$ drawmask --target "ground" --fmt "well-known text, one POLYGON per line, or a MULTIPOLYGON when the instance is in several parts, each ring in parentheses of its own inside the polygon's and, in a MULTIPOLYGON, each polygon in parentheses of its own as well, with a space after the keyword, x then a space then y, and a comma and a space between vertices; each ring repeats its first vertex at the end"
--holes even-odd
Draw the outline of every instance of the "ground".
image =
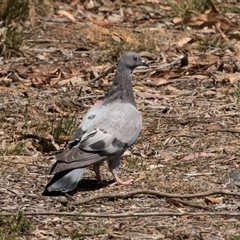
MULTIPOLYGON (((191 13, 192 18, 174 18, 179 13, 172 10, 181 3, 158 1, 140 1, 132 2, 102 1, 100 5, 93 1, 70 1, 56 1, 52 4, 46 1, 47 14, 36 16, 33 36, 22 46, 22 55, 8 59, 1 58, 0 89, 1 100, 0 131, 0 191, 1 195, 0 204, 0 239, 171 239, 235 240, 240 239, 240 202, 239 198, 240 174, 238 170, 240 162, 239 79, 239 43, 237 35, 239 28, 239 16, 229 9, 215 9, 215 15, 191 13), (66 196, 42 197, 41 192, 51 176, 47 176, 47 171, 54 162, 54 155, 63 149, 85 113, 95 103, 101 100, 109 88, 119 56, 126 50, 136 50, 149 63, 149 69, 139 68, 133 72, 133 88, 138 108, 143 118, 143 125, 141 133, 137 141, 122 157, 120 176, 124 179, 133 179, 133 184, 128 186, 104 186, 98 185, 91 167, 87 170, 76 191, 66 196), (214 21, 206 20, 206 15, 214 21)), ((113 180, 105 164, 101 171, 104 179, 107 183, 113 180)), ((231 1, 228 6, 234 6, 239 10, 239 3, 231 1)), ((214 4, 211 8, 214 13, 214 4)))

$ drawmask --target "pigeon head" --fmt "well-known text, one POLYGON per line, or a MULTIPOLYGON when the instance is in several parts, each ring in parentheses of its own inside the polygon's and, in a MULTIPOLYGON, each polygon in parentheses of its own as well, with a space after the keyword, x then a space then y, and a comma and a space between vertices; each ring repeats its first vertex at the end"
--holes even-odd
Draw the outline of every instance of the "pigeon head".
POLYGON ((138 53, 129 51, 124 53, 119 60, 118 67, 120 67, 120 69, 125 68, 123 69, 128 69, 132 71, 137 67, 140 66, 147 66, 148 68, 148 64, 142 60, 138 53))
POLYGON ((109 90, 104 99, 103 104, 107 104, 110 102, 118 101, 132 103, 135 107, 136 105, 132 88, 132 79, 131 74, 134 69, 139 66, 148 66, 141 58, 138 53, 129 51, 123 54, 120 58, 117 67, 116 71, 111 88, 109 90))

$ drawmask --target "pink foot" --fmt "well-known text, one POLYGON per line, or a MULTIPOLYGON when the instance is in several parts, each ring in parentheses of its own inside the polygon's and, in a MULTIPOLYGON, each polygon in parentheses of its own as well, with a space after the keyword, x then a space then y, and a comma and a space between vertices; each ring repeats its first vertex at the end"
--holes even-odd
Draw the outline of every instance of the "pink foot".
POLYGON ((130 185, 131 184, 133 180, 131 179, 127 181, 123 181, 117 176, 119 175, 113 175, 115 179, 115 182, 109 185, 112 186, 117 184, 122 185, 130 185))

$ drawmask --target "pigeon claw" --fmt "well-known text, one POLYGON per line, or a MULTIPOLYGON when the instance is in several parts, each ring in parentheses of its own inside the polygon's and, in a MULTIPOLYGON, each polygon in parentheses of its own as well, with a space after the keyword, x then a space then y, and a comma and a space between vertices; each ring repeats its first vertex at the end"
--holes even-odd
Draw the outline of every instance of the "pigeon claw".
POLYGON ((113 175, 115 179, 115 182, 110 185, 112 186, 117 184, 120 185, 129 185, 134 181, 131 179, 126 181, 122 181, 118 176, 119 175, 113 175))

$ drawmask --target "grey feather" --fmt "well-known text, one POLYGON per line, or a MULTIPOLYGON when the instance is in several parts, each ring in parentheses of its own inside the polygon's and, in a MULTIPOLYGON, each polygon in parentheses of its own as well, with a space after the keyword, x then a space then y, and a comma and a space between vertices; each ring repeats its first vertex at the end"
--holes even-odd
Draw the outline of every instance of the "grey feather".
POLYGON ((137 53, 133 52, 127 52, 122 55, 119 61, 113 83, 109 91, 106 95, 102 102, 93 106, 86 114, 83 118, 79 127, 69 142, 66 150, 56 156, 56 162, 51 169, 49 173, 55 173, 53 178, 46 187, 49 192, 54 191, 64 192, 71 191, 76 181, 80 179, 83 174, 86 167, 93 164, 99 168, 99 163, 104 159, 108 159, 109 165, 109 169, 117 179, 117 170, 119 166, 121 156, 127 148, 135 142, 140 132, 142 124, 142 118, 137 109, 132 89, 132 81, 131 74, 132 70, 138 66, 148 66, 141 59, 137 53), (67 171, 62 177, 60 173, 67 171), (53 181, 54 178, 58 180, 53 181))
POLYGON ((41 194, 44 195, 51 195, 51 192, 60 192, 65 193, 73 190, 77 187, 78 183, 85 171, 85 168, 77 168, 75 169, 67 170, 59 172, 57 172, 45 188, 43 193, 41 194))

